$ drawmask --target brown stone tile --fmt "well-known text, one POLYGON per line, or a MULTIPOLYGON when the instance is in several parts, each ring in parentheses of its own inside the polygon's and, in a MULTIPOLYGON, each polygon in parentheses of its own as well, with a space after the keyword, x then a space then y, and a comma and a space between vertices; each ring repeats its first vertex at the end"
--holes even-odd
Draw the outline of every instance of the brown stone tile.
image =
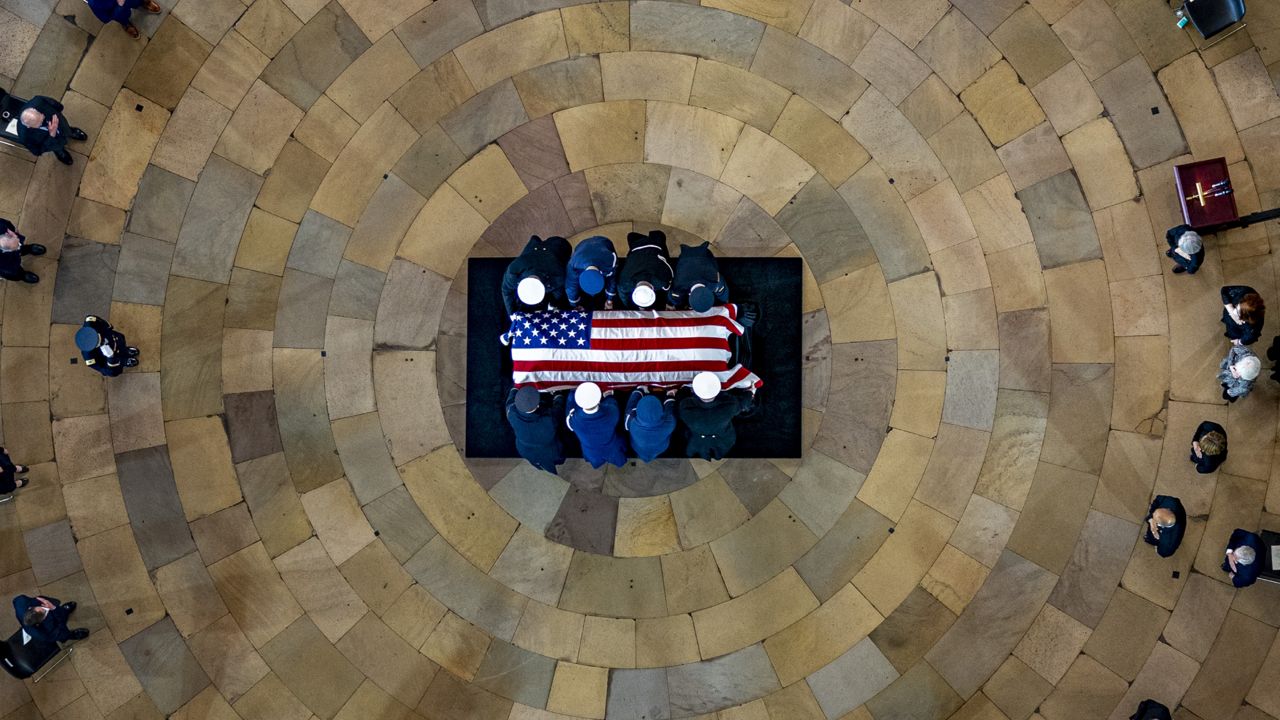
POLYGON ((1027 87, 1019 82, 1016 72, 1006 61, 994 66, 960 94, 962 100, 994 145, 1001 146, 1039 125, 1044 119, 1044 115, 1027 87))
POLYGON ((151 583, 134 539, 132 529, 126 526, 121 526, 81 540, 77 547, 95 596, 99 598, 99 605, 113 636, 122 640, 130 637, 162 618, 166 611, 151 583))
MULTIPOLYGON (((212 42, 216 42, 216 37, 210 40, 202 39, 187 23, 175 21, 162 23, 149 42, 125 82, 126 87, 168 109, 173 109, 212 50, 212 42)), ((212 7, 220 3, 204 3, 204 7, 212 7)), ((231 0, 232 6, 241 7, 237 0, 231 0)), ((188 1, 184 6, 195 7, 195 3, 188 1)))
POLYGON ((1033 88, 1072 60, 1072 55, 1054 33, 1033 5, 1019 8, 991 33, 991 40, 1009 60, 1026 85, 1033 88))
POLYGON ((193 181, 198 179, 221 134, 232 116, 232 111, 193 87, 180 100, 155 149, 152 161, 156 166, 193 181))
POLYGON ((604 100, 600 60, 594 56, 585 56, 533 68, 513 78, 529 117, 536 118, 558 111, 604 100))
POLYGON ((882 93, 874 88, 861 95, 848 113, 841 118, 841 124, 869 152, 876 158, 883 169, 894 181, 894 187, 904 200, 909 200, 933 187, 946 176, 946 171, 932 149, 882 93))
POLYGON ((936 24, 915 48, 915 52, 933 68, 955 94, 967 87, 1000 59, 1000 53, 960 9, 953 9, 936 24))
POLYGON ((170 118, 167 110, 128 90, 122 90, 116 99, 99 136, 97 151, 86 165, 81 184, 81 196, 124 210, 131 204, 152 151, 158 143, 162 130, 170 118), (134 110, 138 106, 144 107, 142 112, 134 110))

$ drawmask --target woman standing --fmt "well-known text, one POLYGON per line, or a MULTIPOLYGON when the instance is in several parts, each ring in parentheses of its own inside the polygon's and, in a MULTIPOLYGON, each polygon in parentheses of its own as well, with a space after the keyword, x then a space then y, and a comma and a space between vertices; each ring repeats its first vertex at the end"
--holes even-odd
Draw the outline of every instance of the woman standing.
POLYGON ((1265 304, 1262 298, 1253 288, 1246 286, 1226 286, 1221 289, 1221 297, 1224 309, 1221 321, 1225 327, 1224 335, 1232 341, 1234 345, 1251 345, 1259 339, 1265 321, 1265 304))

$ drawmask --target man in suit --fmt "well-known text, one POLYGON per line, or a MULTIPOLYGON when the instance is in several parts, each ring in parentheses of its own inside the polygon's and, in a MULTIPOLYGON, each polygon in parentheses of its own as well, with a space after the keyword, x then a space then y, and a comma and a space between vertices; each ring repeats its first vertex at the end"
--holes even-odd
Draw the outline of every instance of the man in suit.
POLYGON ((0 217, 0 277, 12 281, 19 281, 33 284, 39 282, 39 274, 22 269, 22 257, 30 255, 39 256, 46 254, 46 249, 42 244, 25 244, 25 236, 18 233, 13 223, 6 219, 0 217))
POLYGON ((670 306, 677 309, 687 307, 698 312, 705 312, 715 305, 723 305, 729 301, 729 290, 718 269, 718 263, 709 248, 708 241, 696 246, 682 245, 669 297, 670 306))
POLYGON ((85 0, 96 17, 104 23, 116 22, 123 26, 129 36, 136 39, 140 36, 139 30, 131 21, 131 11, 140 7, 151 13, 156 14, 162 12, 162 8, 153 0, 85 0))
POLYGON ((616 400, 612 395, 604 396, 596 383, 587 382, 579 385, 575 390, 566 415, 566 425, 578 436, 584 457, 597 470, 606 463, 621 467, 627 463, 625 443, 616 431, 621 414, 616 400))
POLYGON ((125 336, 117 331, 106 321, 91 314, 85 318, 82 328, 77 333, 74 340, 81 353, 86 365, 108 377, 114 377, 123 373, 124 368, 137 366, 139 351, 136 347, 128 346, 125 336))
POLYGON ((1166 233, 1166 240, 1170 249, 1166 251, 1166 255, 1174 260, 1175 265, 1171 271, 1176 274, 1186 273, 1194 274, 1199 268, 1203 262, 1205 255, 1201 236, 1188 225, 1183 224, 1170 229, 1166 233))
POLYGON ((1153 699, 1146 699, 1140 703, 1134 714, 1130 716, 1130 720, 1171 720, 1170 712, 1167 706, 1153 699))
POLYGON ((1204 421, 1197 428, 1193 436, 1190 460, 1195 464, 1197 472, 1201 474, 1208 474, 1213 472, 1227 459, 1228 445, 1226 431, 1221 425, 1210 421, 1204 421))
POLYGON ((553 395, 545 402, 543 396, 534 386, 527 385, 517 389, 513 387, 508 396, 506 407, 506 417, 515 434, 517 450, 522 457, 535 467, 551 474, 557 474, 557 466, 565 461, 562 445, 557 435, 557 429, 560 419, 564 416, 565 398, 564 394, 553 395))
POLYGON ((736 432, 733 422, 735 417, 751 409, 754 398, 753 393, 741 390, 722 392, 720 380, 714 373, 703 372, 694 377, 693 384, 694 396, 682 399, 678 405, 678 418, 684 423, 687 440, 686 455, 707 460, 719 460, 724 458, 736 442, 736 432))
POLYGON ((624 425, 630 436, 632 448, 639 459, 644 462, 650 462, 667 450, 671 437, 676 425, 674 391, 668 393, 665 400, 649 393, 646 387, 640 386, 633 391, 627 403, 624 425))
POLYGON ((70 165, 74 162, 66 147, 68 140, 85 141, 88 135, 82 130, 71 125, 62 113, 64 108, 62 104, 52 98, 44 96, 35 96, 20 110, 17 131, 18 138, 28 150, 37 156, 51 151, 63 164, 70 165))
POLYGON ((16 615, 25 633, 36 641, 61 643, 70 640, 81 640, 90 636, 87 628, 68 629, 69 617, 77 607, 75 602, 62 603, 54 598, 39 596, 33 597, 18 594, 13 601, 16 615))
POLYGON ((1177 497, 1158 495, 1152 503, 1146 520, 1147 526, 1143 540, 1148 544, 1156 546, 1159 557, 1171 557, 1176 551, 1181 543, 1187 522, 1185 510, 1177 497))
POLYGON ((1258 556, 1263 552, 1263 545, 1259 535, 1237 527, 1230 536, 1221 570, 1228 573, 1233 585, 1238 588, 1246 587, 1255 583, 1263 563, 1258 556))
POLYGON ((632 232, 627 235, 628 251, 619 276, 618 289, 620 300, 632 309, 643 310, 649 309, 660 310, 665 307, 665 302, 673 280, 673 273, 666 244, 666 235, 662 231, 654 230, 645 235, 632 232))

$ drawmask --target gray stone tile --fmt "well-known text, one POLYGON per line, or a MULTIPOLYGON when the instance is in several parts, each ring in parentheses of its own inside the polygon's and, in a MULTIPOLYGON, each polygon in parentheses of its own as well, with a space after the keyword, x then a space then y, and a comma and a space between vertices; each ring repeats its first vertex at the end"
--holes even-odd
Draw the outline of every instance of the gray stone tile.
POLYGON ((727 707, 739 705, 779 689, 779 683, 762 645, 756 644, 715 659, 667 668, 667 679, 673 716, 685 716, 710 712, 727 707))
POLYGON ((237 473, 244 496, 265 549, 270 556, 275 557, 312 537, 312 528, 290 477, 288 467, 282 452, 236 465, 237 473))
POLYGON ((937 672, 926 663, 921 662, 866 704, 876 718, 887 720, 943 720, 949 717, 964 704, 964 700, 957 694, 937 672))
POLYGON ((197 184, 179 234, 171 272, 178 275, 219 283, 228 283, 238 245, 249 215, 263 182, 262 178, 218 156, 210 156, 197 184))
POLYGON ((536 234, 544 238, 556 235, 568 237, 574 234, 574 227, 554 184, 548 182, 538 187, 510 207, 481 234, 480 242, 489 244, 501 253, 513 256, 518 254, 532 235, 536 234))
POLYGON ((1096 80, 1092 84, 1117 130, 1135 169, 1143 169, 1188 152, 1187 145, 1177 121, 1162 90, 1143 57, 1135 56, 1096 80))
POLYGON ((528 122, 529 118, 512 81, 507 79, 481 91, 440 120, 440 125, 466 156, 470 156, 516 127, 528 122))
POLYGON ((647 463, 632 461, 623 467, 605 466, 604 471, 604 482, 602 491, 607 494, 619 497, 644 497, 670 493, 694 483, 698 479, 690 461, 683 459, 669 459, 659 458, 647 463))
POLYGON ((262 73, 262 80, 296 105, 306 111, 316 100, 350 64, 370 47, 371 43, 342 7, 336 2, 327 5, 299 30, 262 73))
POLYGON ((497 696, 473 684, 459 679, 449 672, 437 672, 419 705, 430 716, 446 720, 503 720, 509 717, 513 706, 511 701, 497 696))
POLYGON ((920 273, 931 266, 930 257, 915 220, 904 201, 877 163, 867 163, 838 189, 857 217, 876 251, 876 255, 887 281, 892 282, 920 273))
POLYGON ((51 315, 51 322, 65 324, 80 324, 87 314, 108 316, 120 250, 119 245, 108 245, 78 238, 67 238, 63 245, 58 264, 51 315))
POLYGON ((833 345, 831 391, 822 424, 814 441, 814 448, 863 473, 869 472, 887 432, 896 384, 897 346, 896 341, 878 341, 833 345))
POLYGON ((122 237, 112 299, 116 301, 156 305, 163 305, 169 272, 175 247, 173 243, 127 232, 122 237))
POLYGON ((824 713, 829 718, 838 718, 855 709, 869 700, 899 677, 899 673, 870 638, 865 638, 827 665, 808 676, 807 681, 824 713))
POLYGON ((838 60, 799 38, 773 27, 767 26, 750 68, 752 72, 805 97, 829 116, 837 120, 844 116, 868 85, 867 81, 838 60))
POLYGON ((992 430, 994 422, 999 378, 999 352, 994 350, 956 351, 950 353, 942 418, 942 422, 987 431, 992 430))
POLYGON ((434 125, 423 132, 422 136, 407 150, 394 167, 393 173, 424 197, 429 198, 439 187, 467 159, 439 125, 434 125))
POLYGON ((597 223, 597 219, 584 172, 578 172, 559 178, 555 182, 557 191, 576 232, 581 232, 594 227, 597 223))
POLYGON ((1086 519, 1071 559, 1049 599, 1051 604, 1091 628, 1101 621, 1111 597, 1123 575, 1138 534, 1138 525, 1091 509, 1086 519))
POLYGON ((870 633, 869 638, 899 672, 905 672, 917 664, 928 650, 955 622, 956 616, 936 597, 922 587, 916 587, 907 598, 870 633))
POLYGON ((431 4, 396 27, 395 32, 409 53, 420 67, 425 67, 463 43, 483 33, 485 29, 471 0, 440 0, 431 4))
POLYGON ((569 168, 562 144, 553 117, 548 115, 518 127, 498 138, 497 142, 525 185, 531 189, 569 174, 569 168))
POLYGON ((556 668, 557 660, 522 649, 503 641, 492 641, 472 683, 498 695, 531 707, 545 707, 556 668))
POLYGON ((475 0, 475 6, 486 27, 492 29, 528 15, 563 7, 584 4, 591 0, 475 0))
POLYGON ((331 279, 292 269, 286 269, 281 287, 275 322, 274 346, 292 348, 323 348, 325 339, 328 299, 335 282, 331 279))
POLYGON ((1049 412, 1040 461, 1095 474, 1101 473, 1109 431, 1114 383, 1113 366, 1109 364, 1054 364, 1049 412))
POLYGON ((806 185, 776 216, 777 222, 799 248, 820 284, 876 263, 876 254, 865 231, 845 201, 821 175, 816 175, 806 185))
POLYGON ((802 321, 803 358, 802 363, 802 407, 820 412, 825 411, 831 377, 831 330, 826 309, 824 309, 805 314, 802 321))
POLYGON ((489 489, 490 496, 510 514, 524 525, 541 535, 558 512, 570 485, 560 478, 538 470, 527 463, 520 462, 489 489))
POLYGON ((130 215, 127 229, 133 233, 174 243, 178 238, 184 216, 196 187, 196 183, 153 165, 149 165, 143 175, 130 215))
POLYGON ((43 24, 40 32, 11 88, 11 92, 17 96, 29 98, 38 95, 61 97, 75 73, 90 40, 90 35, 63 17, 53 16, 43 24))
POLYGON ((953 626, 926 655, 928 661, 956 691, 965 696, 971 695, 994 673, 1029 627, 1052 590, 1057 577, 1033 563, 1007 550, 993 569, 985 582, 953 626))
POLYGON ((238 463, 282 451, 282 447, 277 423, 274 391, 263 391, 225 395, 224 400, 228 436, 233 463, 238 463))
POLYGON ((388 549, 399 562, 404 563, 437 534, 405 487, 400 486, 364 506, 363 510, 376 536, 380 537, 388 549))
POLYGON ((724 462, 718 470, 730 488, 750 513, 754 515, 768 505, 792 479, 775 465, 767 460, 753 459, 731 459, 724 462))
POLYGON ((508 641, 513 637, 528 600, 489 577, 452 548, 443 537, 438 536, 429 542, 404 565, 405 569, 433 596, 461 617, 499 638, 508 641))
POLYGON ((292 481, 300 494, 322 486, 341 476, 343 471, 333 439, 332 428, 327 415, 327 406, 323 383, 323 359, 318 351, 277 349, 273 355, 273 372, 277 406, 277 415, 292 481))
POLYGON ((667 52, 698 56, 744 68, 749 65, 764 33, 764 24, 748 17, 716 9, 668 2, 647 1, 632 3, 630 11, 630 28, 631 50, 667 52))
POLYGON ((145 630, 120 643, 120 651, 158 710, 167 715, 172 713, 187 703, 210 684, 210 680, 179 634, 171 618, 166 617, 145 630))
POLYGON ((24 539, 36 582, 43 586, 81 571, 82 567, 69 522, 63 520, 58 522, 28 530, 24 534, 24 539))
POLYGON ((546 535, 549 539, 582 551, 605 555, 612 554, 617 521, 618 499, 595 491, 585 490, 572 485, 564 498, 558 511, 547 527, 546 535))
POLYGON ((339 265, 335 278, 328 311, 329 315, 367 320, 373 320, 376 316, 379 299, 385 279, 385 274, 374 269, 344 259, 339 265))
POLYGON ((1218 635, 1230 609, 1234 592, 1231 587, 1200 573, 1191 573, 1163 632, 1163 639, 1173 647, 1197 661, 1203 662, 1208 655, 1215 639, 1218 635))
POLYGON ((359 501, 365 504, 403 484, 393 462, 376 412, 336 420, 333 425, 335 441, 348 479, 359 501))
POLYGON ((660 668, 635 670, 619 669, 611 671, 606 716, 620 720, 669 720, 673 717, 669 697, 667 675, 666 670, 660 668))
POLYGON ((147 569, 154 570, 196 550, 176 488, 166 445, 116 454, 117 471, 123 496, 137 543, 147 569))
POLYGON ((765 256, 774 254, 791 243, 790 237, 779 225, 777 221, 752 200, 744 197, 731 214, 720 234, 714 240, 717 250, 728 255, 750 256, 755 255, 765 256))
POLYGON ((1042 265, 1045 269, 1103 257, 1092 215, 1073 170, 1067 171, 1038 182, 1016 193, 1017 198, 1021 201, 1037 247, 1042 265))
POLYGON ((793 564, 798 573, 820 601, 825 601, 847 584, 876 552, 888 536, 893 523, 860 501, 854 499, 832 528, 804 555, 793 564))
POLYGON ((286 267, 331 279, 335 277, 347 243, 351 235, 351 229, 337 221, 312 210, 308 210, 299 226, 288 256, 286 267))
POLYGON ((374 347, 384 349, 428 349, 434 342, 445 297, 450 281, 443 276, 403 260, 395 260, 390 268, 376 315, 374 347))

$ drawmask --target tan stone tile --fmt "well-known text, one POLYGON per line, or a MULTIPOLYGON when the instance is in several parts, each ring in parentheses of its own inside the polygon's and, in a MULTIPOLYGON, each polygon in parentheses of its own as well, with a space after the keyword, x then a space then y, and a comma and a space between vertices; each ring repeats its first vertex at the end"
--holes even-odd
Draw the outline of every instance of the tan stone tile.
POLYGON ((950 180, 946 180, 908 201, 908 205, 915 219, 930 253, 938 251, 977 237, 977 232, 954 184, 950 180))
POLYGON ((754 128, 745 127, 720 180, 751 198, 769 214, 776 214, 808 181, 815 173, 814 168, 780 142, 754 128))
POLYGON ((495 220, 509 207, 527 194, 526 188, 501 148, 491 144, 462 166, 449 178, 448 183, 481 214, 491 221, 495 220))
POLYGON ((729 593, 736 597, 756 587, 807 552, 818 539, 781 500, 776 499, 748 521, 709 544, 729 593))
MULTIPOLYGON (((193 79, 190 87, 203 93, 228 109, 234 109, 253 83, 255 79, 269 63, 269 57, 257 48, 239 32, 233 31, 225 35, 193 79)), ((255 4, 248 14, 257 14, 270 5, 272 0, 255 4)))
POLYGON ((117 477, 114 473, 84 481, 68 484, 61 489, 66 507, 66 512, 76 537, 83 539, 128 523, 129 519, 117 477))
POLYGON ((838 186, 866 163, 870 156, 848 133, 819 109, 799 95, 793 95, 787 102, 771 131, 772 136, 783 142, 813 166, 833 186, 838 186))
POLYGON ((650 101, 647 105, 647 123, 644 136, 644 161, 682 167, 713 178, 719 177, 724 170, 743 126, 742 122, 711 111, 673 103, 650 101))
POLYGON ((430 4, 429 0, 345 0, 341 4, 366 36, 373 40, 377 40, 425 7, 430 4))
POLYGON ((1161 269, 1159 258, 1155 251, 1156 238, 1151 226, 1145 200, 1140 198, 1134 202, 1120 203, 1094 213, 1094 221, 1106 261, 1108 276, 1111 282, 1159 274, 1161 269))
POLYGON ((343 563, 374 539, 373 532, 345 478, 339 479, 302 495, 302 504, 319 538, 335 564, 343 563))
POLYGON ((1090 261, 1044 271, 1044 280, 1049 302, 1053 346, 1052 355, 1054 362, 1072 363, 1113 362, 1112 313, 1106 288, 1105 269, 1103 261, 1090 261))
POLYGON ((896 522, 907 509, 926 468, 933 446, 931 439, 893 428, 886 437, 873 466, 857 495, 857 499, 896 522))
POLYGON ((896 107, 878 89, 872 88, 860 96, 840 122, 843 127, 874 157, 883 169, 894 181, 893 186, 904 200, 909 200, 936 185, 946 177, 946 171, 932 149, 896 107))
POLYGON ((271 389, 271 377, 272 333, 268 331, 233 329, 227 329, 224 335, 223 350, 223 389, 226 394, 267 390, 271 389))
POLYGON ((1014 654, 1040 675, 1051 682, 1056 683, 1062 679, 1090 636, 1091 629, 1051 605, 1046 604, 1027 632, 1014 650, 1014 654))
POLYGON ((889 284, 888 288, 894 311, 895 323, 898 329, 898 367, 904 369, 927 370, 944 370, 946 366, 945 327, 938 281, 933 273, 927 272, 889 284))
POLYGON ((1060 573, 1069 561, 1084 522, 1087 508, 1097 482, 1096 475, 1040 462, 1021 515, 1009 539, 1008 548, 1051 572, 1060 573))
POLYGON ((994 145, 1001 146, 1039 125, 1045 119, 1044 114, 1026 86, 1021 84, 1015 70, 1005 61, 994 66, 968 88, 961 93, 962 100, 994 145))
POLYGON ((241 38, 241 42, 247 41, 265 57, 275 57, 301 28, 303 24, 281 0, 265 0, 261 2, 254 2, 235 24, 235 31, 241 38))
POLYGON ((111 714, 144 690, 110 633, 99 633, 80 643, 71 657, 72 662, 96 710, 111 714))
POLYGON ((349 226, 355 225, 386 171, 419 137, 412 127, 390 104, 384 103, 361 127, 339 155, 316 192, 311 204, 312 208, 349 226))
POLYGON ((420 648, 438 623, 448 611, 446 607, 432 596, 420 585, 414 584, 401 594, 382 617, 383 621, 413 647, 420 648))
POLYGON ((787 686, 828 664, 861 640, 883 620, 882 616, 852 584, 844 586, 834 595, 815 610, 793 625, 766 639, 764 646, 782 684, 787 686))
POLYGON ((156 569, 156 588, 175 624, 184 637, 188 637, 200 631, 228 613, 227 608, 219 596, 199 554, 191 553, 183 558, 156 569))
POLYGON ((1280 98, 1258 52, 1251 49, 1213 66, 1213 73, 1235 127, 1240 131, 1249 128, 1280 115, 1280 98))
POLYGON ((662 224, 677 227, 701 238, 713 238, 718 237, 741 203, 743 196, 735 190, 706 176, 681 168, 673 168, 670 176, 662 214, 662 224))
POLYGON ((903 601, 936 560, 956 524, 954 521, 920 503, 912 501, 896 526, 896 531, 854 578, 853 583, 881 613, 887 615, 903 601))
POLYGON ((691 615, 672 615, 660 618, 643 618, 636 621, 636 666, 641 668, 674 666, 699 661, 699 650, 691 615))
POLYGON ((423 654, 448 671, 465 680, 473 679, 491 642, 491 637, 479 628, 449 611, 430 634, 422 648, 423 654))
POLYGON ((1189 53, 1158 71, 1157 77, 1177 118, 1190 149, 1197 158, 1224 157, 1229 164, 1243 160, 1243 149, 1231 123, 1231 117, 1210 73, 1199 54, 1189 53))
POLYGON ((175 110, 172 118, 167 125, 151 160, 155 165, 191 180, 197 180, 218 139, 232 116, 232 112, 220 105, 210 97, 193 88, 186 93, 175 110))
POLYGON ((318 539, 312 538, 307 541, 278 556, 274 561, 282 579, 319 630, 332 642, 336 642, 355 626, 369 609, 342 576, 318 539))
POLYGON ((921 437, 930 438, 936 436, 940 420, 946 381, 945 372, 927 371, 899 370, 895 396, 895 401, 890 423, 892 427, 921 437))
POLYGON ((1041 8, 1041 13, 1050 24, 1084 71, 1085 75, 1093 81, 1138 53, 1127 31, 1104 0, 1085 0, 1076 5, 1074 0, 1068 0, 1068 4, 1075 5, 1059 19, 1041 8))
POLYGON ((128 90, 122 90, 114 103, 101 132, 92 157, 86 165, 80 188, 83 197, 126 210, 131 203, 149 159, 169 118, 169 111, 128 90), (135 111, 135 106, 143 106, 143 112, 135 111))
POLYGON ((690 550, 663 555, 661 559, 668 612, 677 613, 698 610, 729 600, 729 596, 709 546, 703 545, 690 550))
MULTIPOLYGON (((68 484, 116 472, 115 464, 112 452, 109 419, 105 414, 61 419, 52 422, 53 439, 58 458, 57 473, 60 477, 54 481, 68 484)), ((17 348, 5 348, 7 354, 17 348)))
POLYGON ((1165 300, 1164 281, 1161 276, 1152 276, 1114 283, 1110 286, 1112 307, 1116 336, 1160 335, 1168 333, 1167 307, 1165 300))
POLYGON ((708 0, 705 6, 712 7, 755 18, 791 34, 799 33, 814 0, 783 0, 779 2, 771 0, 708 0))
POLYGON ((581 644, 578 654, 578 660, 583 663, 604 667, 617 668, 630 668, 635 666, 635 620, 628 619, 608 618, 589 615, 585 617, 581 644))
POLYGON ((850 64, 876 31, 877 25, 864 15, 835 0, 815 0, 799 32, 799 37, 830 54, 846 64, 850 64))
POLYGON ((602 225, 594 230, 584 231, 570 238, 571 244, 589 236, 602 233, 623 238, 631 229, 631 220, 659 222, 665 205, 665 195, 670 182, 671 167, 648 164, 625 164, 588 168, 583 175, 594 213, 602 225))
POLYGON ((605 100, 662 100, 675 103, 688 103, 692 89, 697 60, 692 57, 667 53, 645 52, 606 53, 599 58, 605 100))
MULTIPOLYGON (((73 365, 69 363, 70 353, 64 358, 56 351, 49 356, 48 380, 50 408, 55 418, 67 417, 88 414, 99 414, 106 411, 106 396, 103 378, 96 373, 85 373, 79 364, 73 365)), ((80 326, 52 324, 49 328, 49 345, 55 348, 74 348, 74 335, 80 326)))
POLYGON ((430 198, 406 233, 398 251, 400 256, 451 278, 457 270, 459 258, 464 257, 490 223, 450 185, 444 184, 430 198))
POLYGON ((959 616, 973 598, 985 580, 989 571, 984 565, 951 545, 947 545, 921 582, 921 586, 959 616))
POLYGON ((599 57, 595 56, 585 56, 532 69, 514 77, 513 81, 530 118, 539 118, 556 111, 604 101, 604 96, 599 57))
POLYGON ((492 567, 514 533, 518 522, 493 501, 473 479, 453 446, 445 446, 424 457, 409 463, 401 468, 401 475, 409 491, 432 524, 460 553, 486 572, 492 567))
POLYGON ((235 266, 278 276, 283 274, 284 266, 298 228, 297 224, 276 216, 255 206, 250 215, 235 256, 235 266))
POLYGON ((1064 135, 1100 115, 1103 109, 1101 102, 1078 64, 1072 61, 1032 87, 1032 91, 1057 133, 1064 135))
POLYGON ((642 498, 623 498, 619 500, 618 515, 613 554, 624 557, 660 555, 679 551, 679 538, 669 498, 665 496, 642 498))
POLYGON ((961 350, 984 350, 997 349, 999 345, 998 328, 998 318, 995 308, 994 294, 989 288, 943 297, 944 315, 947 327, 947 343, 949 348, 961 350))
POLYGON ((172 421, 165 423, 165 432, 175 480, 188 522, 211 514, 240 502, 242 498, 235 472, 232 466, 229 445, 220 419, 215 416, 172 421))
POLYGON ((457 58, 477 89, 483 89, 524 70, 567 58, 568 54, 560 13, 550 12, 537 14, 525 19, 512 22, 467 42, 455 50, 457 58))
POLYGON ((1052 125, 1043 123, 998 149, 997 154, 1007 169, 1015 190, 1022 190, 1038 182, 1070 169, 1071 163, 1052 125))
POLYGON ((630 39, 629 5, 623 1, 563 8, 561 12, 567 46, 570 57, 628 50, 630 39))
POLYGON ((1046 394, 1011 390, 1000 390, 997 401, 997 410, 988 454, 974 491, 978 494, 1019 511, 1023 507, 1036 470, 1035 454, 1043 443, 1049 409, 1049 398, 1046 394))
POLYGON ((788 100, 790 94, 788 90, 770 81, 735 66, 703 58, 699 59, 695 72, 689 103, 735 118, 767 132, 773 127, 788 100))
POLYGON ((604 668, 587 666, 563 662, 558 663, 547 702, 548 710, 577 717, 590 718, 603 718, 605 714, 608 679, 608 670, 604 668))
POLYGON ((831 281, 821 287, 821 298, 827 309, 833 343, 891 339, 897 334, 889 292, 883 273, 877 264, 853 272, 831 281))
POLYGON ((67 227, 68 234, 106 244, 119 244, 125 223, 125 212, 121 209, 77 197, 67 227))
POLYGON ((924 474, 915 493, 916 499, 956 519, 962 516, 979 475, 989 445, 990 433, 944 422, 940 427, 924 474))
POLYGON ((1109 119, 1099 118, 1080 127, 1062 138, 1063 145, 1076 170, 1090 207, 1095 210, 1136 198, 1138 190, 1129 161, 1119 137, 1109 119))
POLYGON ((692 548, 720 537, 747 520, 749 516, 719 473, 713 473, 695 484, 672 493, 670 497, 682 544, 686 548, 692 548))
POLYGON ((258 207, 292 223, 301 223, 316 191, 330 169, 330 164, 322 157, 298 142, 288 141, 274 163, 271 173, 263 184, 256 201, 258 207))
POLYGON ((932 254, 934 265, 944 295, 952 296, 990 287, 991 283, 982 247, 976 238, 938 251, 932 254))
POLYGON ((1020 202, 1017 198, 1008 175, 1003 173, 962 194, 962 199, 985 253, 993 253, 1029 243, 1033 240, 1030 228, 1020 202))
MULTIPOLYGON (((126 35, 117 33, 101 33, 101 42, 92 42, 71 79, 72 89, 105 105, 109 105, 148 43, 149 39, 134 40, 126 35)), ((77 49, 83 51, 83 39, 77 49)))
POLYGON ((347 143, 354 135, 360 125, 327 96, 322 95, 309 109, 294 131, 294 137, 305 146, 329 162, 335 161, 347 143))
MULTIPOLYGON (((1144 433, 1158 433, 1163 431, 1165 422, 1163 415, 1169 383, 1170 371, 1167 334, 1116 338, 1116 384, 1111 423, 1114 428, 1144 433)), ((1163 303, 1157 312, 1164 313, 1163 303)))
POLYGON ((774 634, 818 608, 818 603, 794 569, 788 568, 764 584, 737 598, 692 614, 701 654, 704 659, 716 657, 744 647, 774 634))
POLYGON ((359 123, 366 121, 380 105, 402 86, 419 72, 418 66, 394 33, 388 33, 375 43, 349 66, 325 92, 338 106, 359 123))
POLYGON ((264 174, 273 164, 291 134, 305 114, 290 101, 263 82, 257 81, 251 88, 236 110, 213 151, 258 174, 264 174))
POLYGON ((639 162, 643 159, 646 112, 645 103, 637 101, 624 101, 587 105, 557 112, 554 117, 570 168, 574 173, 585 168, 609 164, 639 162))
POLYGON ((858 10, 882 26, 888 29, 909 47, 915 47, 928 32, 946 12, 949 8, 949 3, 936 0, 928 0, 915 7, 911 13, 903 13, 902 8, 891 0, 867 0, 859 4, 858 10))
POLYGON ((284 684, 276 674, 269 672, 251 690, 233 704, 234 713, 247 720, 267 720, 267 718, 285 720, 308 720, 313 717, 309 710, 284 684))
POLYGON ((530 600, 522 616, 512 641, 515 645, 542 655, 576 662, 585 616, 581 614, 564 610, 530 600))
POLYGON ((931 74, 930 66, 882 27, 875 32, 859 53, 852 64, 853 69, 868 81, 895 105, 901 102, 922 82, 931 74))
POLYGON ((80 540, 76 546, 100 609, 114 637, 123 641, 161 619, 165 613, 165 609, 150 580, 129 526, 120 526, 80 540))
POLYGON ((962 113, 928 139, 929 143, 949 173, 958 191, 963 193, 978 185, 1003 173, 1004 168, 986 136, 969 113, 962 113))

